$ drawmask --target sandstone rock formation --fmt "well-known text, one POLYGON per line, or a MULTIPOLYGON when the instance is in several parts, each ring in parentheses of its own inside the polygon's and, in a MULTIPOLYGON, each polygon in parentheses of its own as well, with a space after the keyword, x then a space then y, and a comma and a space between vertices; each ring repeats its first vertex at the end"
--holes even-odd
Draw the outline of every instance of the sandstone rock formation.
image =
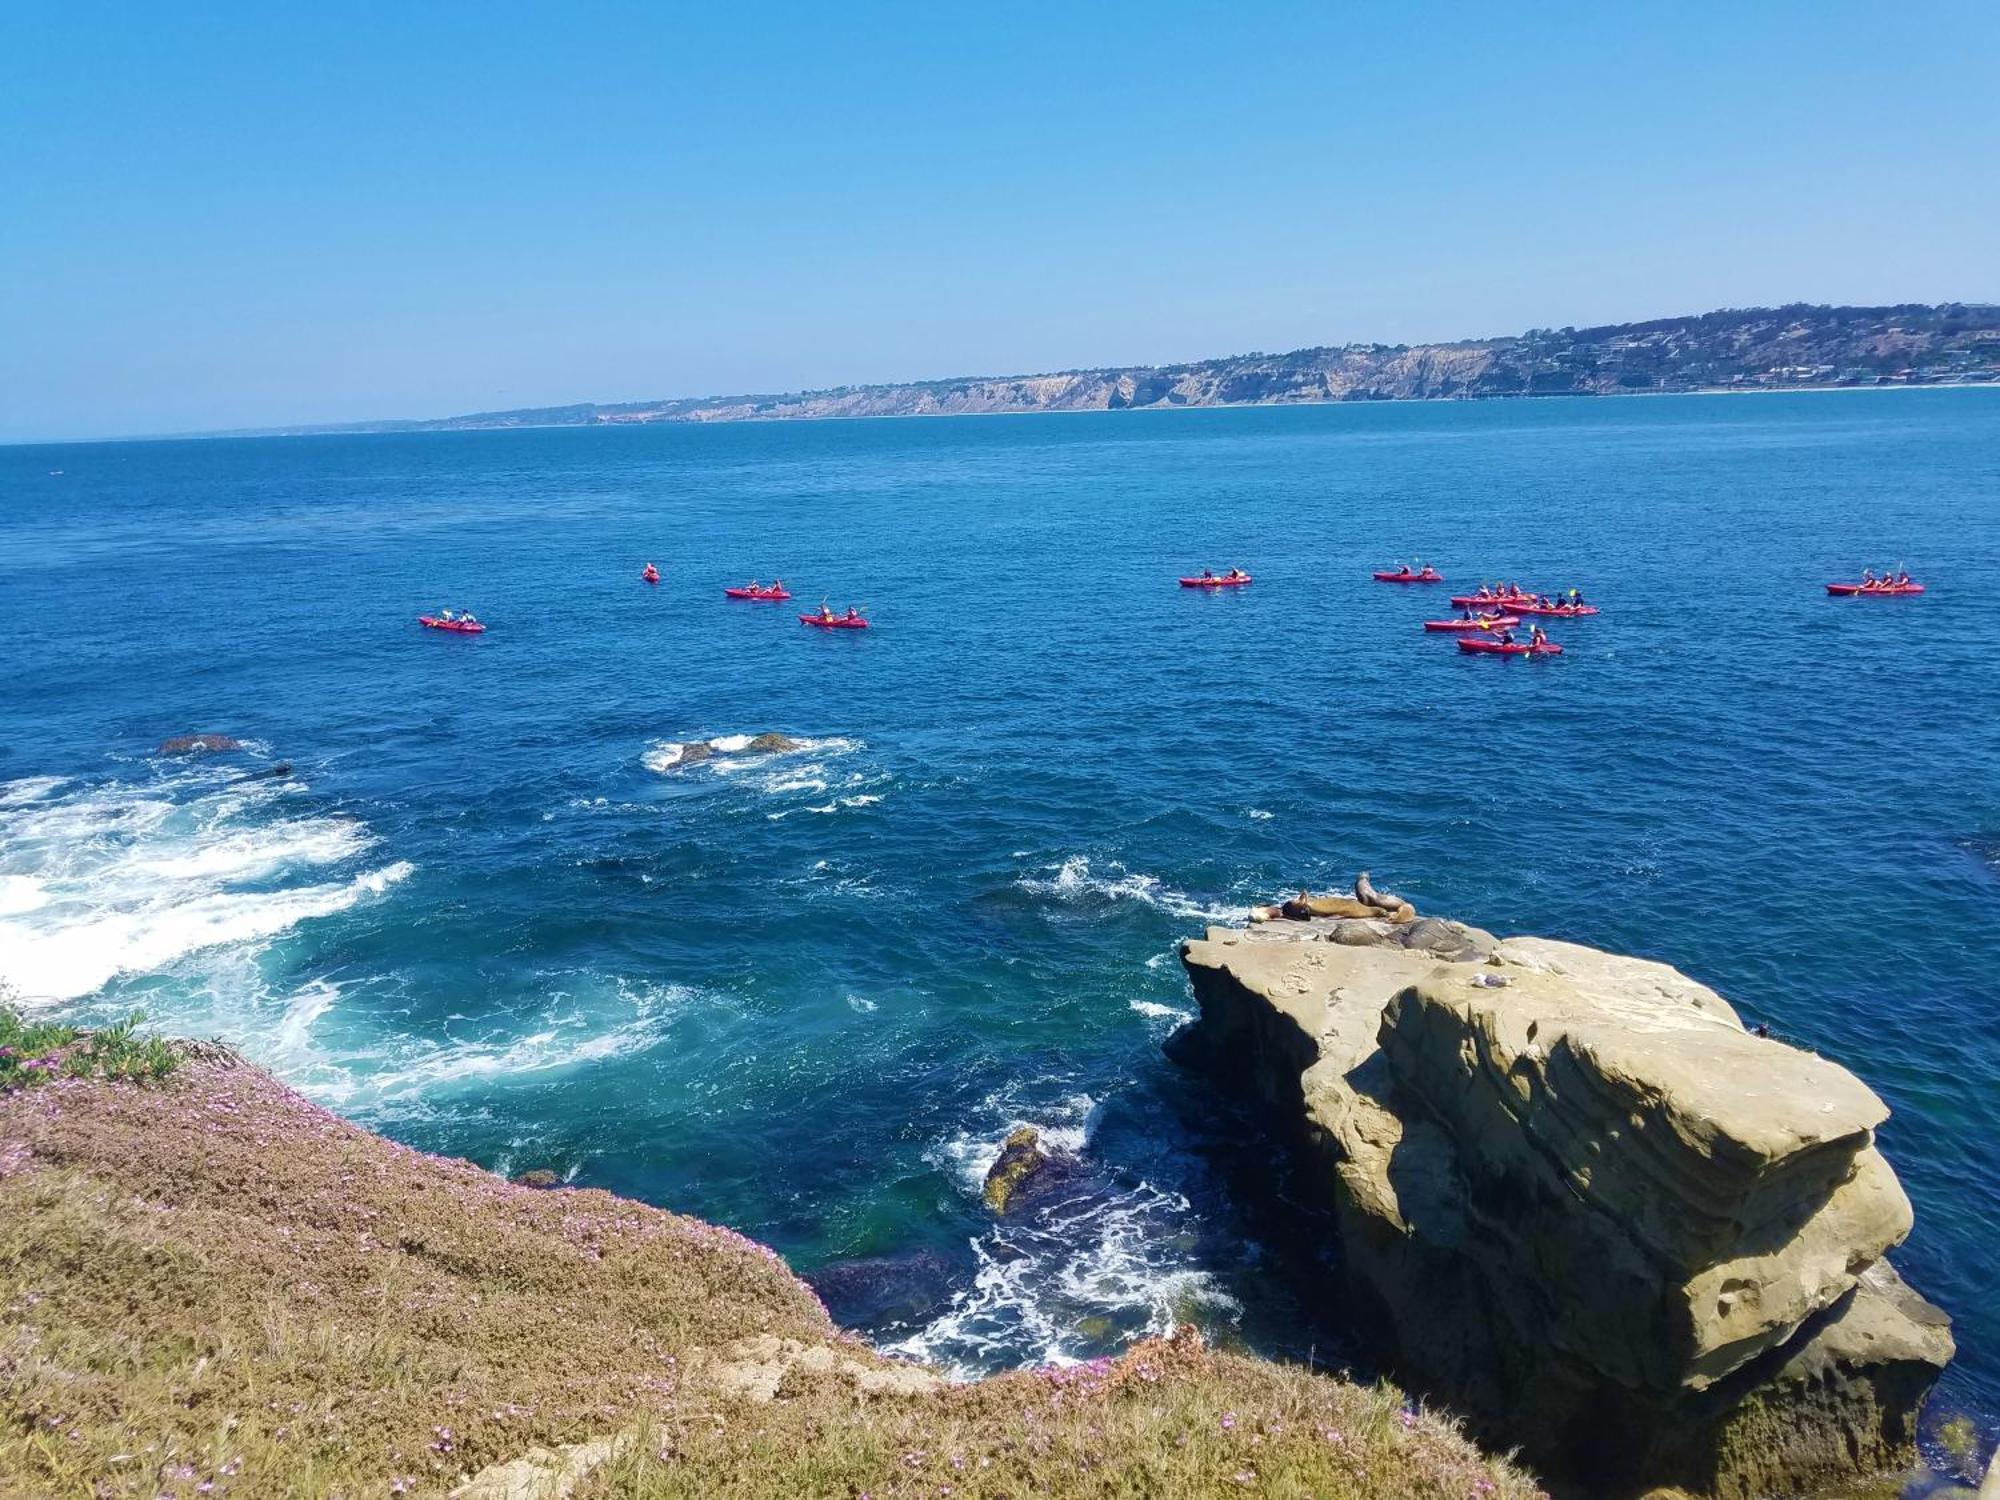
POLYGON ((1873 1140, 1887 1107, 1852 1074, 1823 1058, 1747 1032, 1722 997, 1666 966, 1539 938, 1499 939, 1456 923, 1326 919, 1211 931, 1181 950, 1202 1014, 1172 1048, 1271 1104, 1304 1144, 1317 1188, 1337 1212, 1349 1295, 1405 1375, 1460 1408, 1497 1444, 1520 1446, 1552 1475, 1613 1495, 1665 1484, 1723 1498, 1795 1493, 1909 1461, 1917 1406, 1953 1350, 1945 1316, 1906 1287, 1883 1256, 1909 1232, 1911 1207, 1873 1140))

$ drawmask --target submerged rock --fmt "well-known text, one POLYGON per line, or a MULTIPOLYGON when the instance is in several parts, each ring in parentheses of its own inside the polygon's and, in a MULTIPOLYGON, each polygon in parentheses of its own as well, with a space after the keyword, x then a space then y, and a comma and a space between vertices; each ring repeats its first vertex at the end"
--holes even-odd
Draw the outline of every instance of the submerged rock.
POLYGON ((939 1251, 920 1249, 901 1253, 833 1261, 804 1277, 842 1326, 882 1324, 912 1325, 926 1322, 949 1303, 956 1280, 976 1268, 939 1251))
POLYGON ((1713 1497, 1792 1492, 1903 1466, 1913 1454, 1916 1407, 1953 1350, 1945 1316, 1907 1288, 1882 1256, 1909 1232, 1911 1207, 1873 1139, 1888 1110, 1864 1084, 1834 1063, 1747 1032, 1723 998, 1666 966, 1537 938, 1508 939, 1430 918, 1399 930, 1377 921, 1273 923, 1245 932, 1217 928, 1181 950, 1202 1012, 1173 1051, 1272 1104, 1325 1170, 1313 1174, 1337 1215, 1347 1290, 1404 1375, 1461 1408, 1489 1438, 1598 1493, 1670 1484, 1713 1497))
POLYGON ((157 752, 164 755, 175 755, 193 753, 215 753, 239 751, 244 747, 240 741, 227 735, 211 733, 176 736, 162 741, 157 752))
POLYGON ((554 1189, 562 1185, 560 1177, 553 1170, 538 1168, 523 1171, 516 1174, 510 1179, 515 1185, 542 1190, 554 1189))
POLYGON ((698 740, 681 743, 671 762, 671 768, 677 769, 709 760, 721 754, 779 754, 795 752, 806 748, 805 743, 776 732, 764 732, 750 738, 739 746, 733 740, 727 749, 710 740, 698 740))
POLYGON ((1011 1214, 1046 1196, 1048 1192, 1077 1176, 1082 1166, 1070 1153, 1047 1150, 1034 1126, 1022 1126, 1008 1135, 998 1158, 985 1177, 983 1194, 986 1204, 997 1214, 1011 1214))

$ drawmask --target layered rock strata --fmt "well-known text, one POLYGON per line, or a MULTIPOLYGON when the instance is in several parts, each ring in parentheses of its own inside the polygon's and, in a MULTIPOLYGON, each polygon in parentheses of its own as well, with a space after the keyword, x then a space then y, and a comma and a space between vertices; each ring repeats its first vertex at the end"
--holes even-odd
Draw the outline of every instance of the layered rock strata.
POLYGON ((1905 1286, 1883 1255, 1910 1231, 1911 1207, 1873 1139, 1888 1110, 1851 1072, 1808 1052, 1750 1033, 1722 997, 1667 966, 1539 938, 1500 939, 1453 922, 1319 919, 1212 930, 1181 950, 1202 1014, 1172 1045, 1175 1055, 1264 1100, 1304 1146, 1309 1177, 1340 1223, 1348 1311, 1379 1337, 1397 1371, 1466 1413, 1493 1442, 1522 1448, 1553 1477, 1608 1495, 1668 1484, 1719 1497, 1796 1494, 1909 1463, 1917 1406, 1953 1350, 1945 1316, 1905 1286))

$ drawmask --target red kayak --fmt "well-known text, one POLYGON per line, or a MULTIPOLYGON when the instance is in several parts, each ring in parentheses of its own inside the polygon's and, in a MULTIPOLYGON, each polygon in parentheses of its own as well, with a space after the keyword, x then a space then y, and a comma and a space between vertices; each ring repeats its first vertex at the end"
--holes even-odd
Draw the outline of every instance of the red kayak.
POLYGON ((1562 646, 1550 641, 1544 646, 1532 646, 1523 640, 1479 640, 1473 636, 1459 636, 1457 649, 1478 656, 1562 656, 1562 646))
POLYGON ((803 615, 798 617, 802 624, 823 629, 855 629, 868 628, 870 622, 864 618, 839 616, 830 619, 815 615, 803 615))
POLYGON ((426 615, 418 617, 421 625, 428 628, 453 632, 472 634, 483 633, 486 629, 485 625, 476 621, 466 622, 457 620, 447 621, 441 618, 426 615))
POLYGON ((1495 616, 1473 620, 1460 619, 1423 622, 1423 630, 1437 632, 1472 631, 1483 631, 1501 628, 1510 628, 1521 623, 1520 618, 1510 615, 1495 616))
POLYGON ((1825 586, 1829 595, 1848 597, 1869 596, 1910 596, 1923 594, 1926 590, 1924 585, 1916 583, 1907 584, 1881 585, 1830 583, 1825 586))
POLYGON ((657 584, 660 580, 660 575, 657 570, 649 567, 641 573, 642 580, 650 584, 657 584))
POLYGON ((1536 616, 1566 618, 1593 616, 1599 613, 1598 607, 1586 604, 1577 606, 1563 605, 1543 605, 1527 602, 1509 603, 1510 611, 1525 616, 1536 616))
POLYGON ((1178 584, 1185 588, 1209 588, 1240 587, 1248 584, 1252 581, 1250 575, 1245 574, 1238 576, 1221 576, 1181 577, 1178 584))
POLYGON ((1459 650, 1464 653, 1509 656, 1541 656, 1562 654, 1564 647, 1551 643, 1539 647, 1519 642, 1505 643, 1495 640, 1472 638, 1460 638, 1457 642, 1459 650))
POLYGON ((1436 583, 1444 581, 1443 577, 1433 569, 1427 568, 1419 572, 1411 572, 1406 569, 1401 571, 1377 571, 1373 573, 1373 580, 1390 583, 1436 583))
POLYGON ((781 601, 790 600, 793 596, 789 590, 779 589, 753 589, 745 587, 725 587, 725 595, 731 598, 764 601, 781 601))
POLYGON ((1452 596, 1449 601, 1453 607, 1479 609, 1485 608, 1510 610, 1518 605, 1534 603, 1534 595, 1498 596, 1480 596, 1476 595, 1452 596))

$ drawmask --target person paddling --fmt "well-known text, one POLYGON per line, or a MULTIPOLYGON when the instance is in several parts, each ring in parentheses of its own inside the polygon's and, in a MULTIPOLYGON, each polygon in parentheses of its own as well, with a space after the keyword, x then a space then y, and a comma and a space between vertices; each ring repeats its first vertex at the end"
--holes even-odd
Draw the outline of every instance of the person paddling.
POLYGON ((1532 627, 1529 645, 1532 650, 1541 650, 1549 646, 1545 631, 1537 625, 1532 627))

